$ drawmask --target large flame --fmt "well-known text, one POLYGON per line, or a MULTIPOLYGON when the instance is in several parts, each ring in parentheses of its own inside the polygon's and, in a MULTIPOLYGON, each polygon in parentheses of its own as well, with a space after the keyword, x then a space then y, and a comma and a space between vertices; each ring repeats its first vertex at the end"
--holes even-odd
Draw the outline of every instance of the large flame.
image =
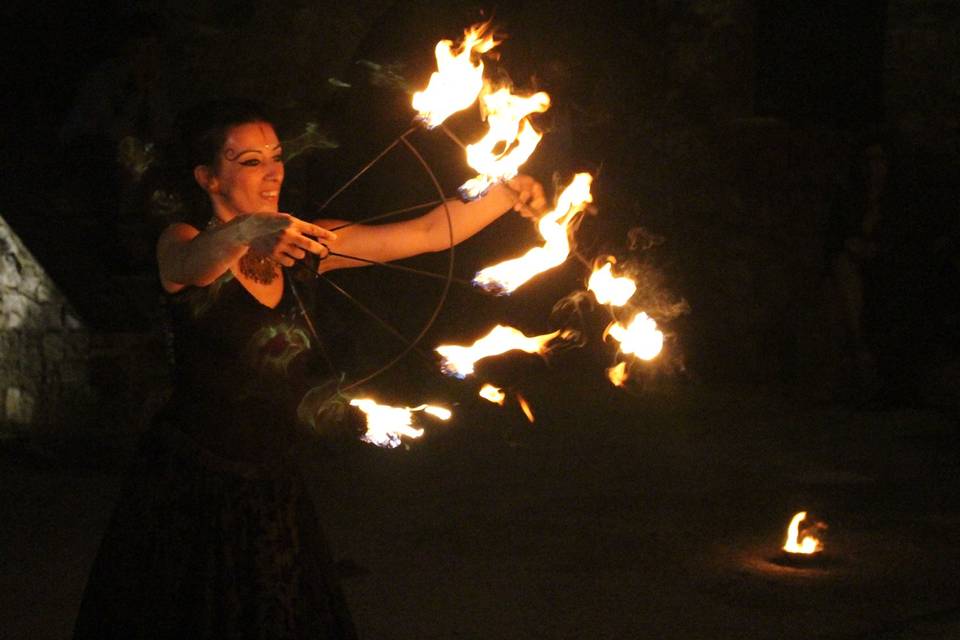
POLYGON ((559 331, 539 336, 528 337, 516 329, 498 324, 485 336, 479 339, 472 346, 444 345, 438 346, 435 350, 444 358, 440 366, 445 374, 463 378, 473 373, 475 364, 480 359, 501 354, 513 350, 519 350, 529 353, 540 353, 548 342, 559 335, 559 331))
POLYGON ((806 535, 798 542, 800 531, 800 523, 807 518, 807 511, 802 511, 795 514, 788 527, 787 537, 783 549, 789 553, 802 554, 809 555, 820 551, 824 548, 822 542, 817 538, 810 535, 806 535))
POLYGON ((653 360, 662 350, 664 336, 657 328, 656 322, 644 312, 638 312, 626 328, 618 322, 613 323, 606 329, 605 336, 609 335, 620 342, 620 350, 624 353, 633 355, 644 360, 653 360))
POLYGON ((381 447, 393 448, 399 445, 402 437, 417 438, 423 436, 424 430, 412 426, 413 413, 421 411, 428 413, 442 420, 448 420, 452 414, 448 409, 430 405, 422 405, 418 407, 393 407, 379 404, 371 399, 351 399, 350 404, 360 409, 367 417, 367 431, 361 438, 362 440, 381 447))
POLYGON ((454 50, 453 42, 449 40, 442 40, 435 46, 435 54, 437 62, 437 71, 432 74, 426 89, 413 95, 412 106, 418 113, 418 118, 429 128, 433 128, 441 124, 451 115, 472 105, 483 88, 483 73, 484 67, 482 61, 473 62, 474 57, 487 52, 498 44, 491 34, 487 33, 488 23, 472 26, 465 33, 462 43, 454 50))
POLYGON ((460 187, 460 194, 467 199, 472 199, 480 196, 496 182, 513 178, 535 149, 542 137, 542 133, 536 131, 529 120, 529 114, 546 112, 550 105, 550 96, 542 91, 529 96, 514 95, 507 87, 492 92, 486 87, 480 98, 482 112, 488 124, 488 132, 481 140, 466 147, 467 163, 480 174, 460 187))
POLYGON ((554 209, 539 220, 538 229, 545 242, 542 246, 530 249, 525 255, 484 268, 475 275, 473 283, 487 291, 502 295, 511 293, 537 274, 561 264, 567 259, 570 249, 568 234, 568 227, 578 213, 582 212, 588 203, 593 202, 590 190, 592 176, 587 173, 578 173, 561 194, 554 209))
POLYGON ((594 270, 588 282, 588 289, 593 292, 599 304, 609 304, 615 306, 622 306, 627 303, 636 291, 636 284, 632 279, 622 276, 614 276, 612 272, 612 266, 615 262, 613 258, 609 258, 603 266, 594 270))

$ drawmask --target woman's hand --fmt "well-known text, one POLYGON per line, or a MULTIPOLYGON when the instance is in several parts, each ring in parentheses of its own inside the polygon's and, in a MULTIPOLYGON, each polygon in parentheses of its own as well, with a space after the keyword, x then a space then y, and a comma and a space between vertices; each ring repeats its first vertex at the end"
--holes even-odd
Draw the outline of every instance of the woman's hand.
POLYGON ((270 257, 281 265, 288 267, 293 266, 296 260, 304 258, 307 252, 317 255, 322 259, 328 255, 329 251, 322 241, 331 241, 337 238, 336 234, 321 227, 299 219, 284 213, 262 213, 240 216, 237 223, 240 240, 257 251, 270 257))
POLYGON ((536 220, 546 213, 547 203, 542 185, 536 180, 528 175, 520 174, 507 181, 506 186, 515 193, 516 202, 513 209, 525 217, 536 220))

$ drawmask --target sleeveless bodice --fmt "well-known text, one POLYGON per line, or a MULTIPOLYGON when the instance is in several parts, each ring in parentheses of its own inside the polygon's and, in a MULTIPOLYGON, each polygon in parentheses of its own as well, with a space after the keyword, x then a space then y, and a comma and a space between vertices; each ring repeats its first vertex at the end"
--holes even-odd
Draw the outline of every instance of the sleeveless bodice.
MULTIPOLYGON (((320 531, 303 470, 304 455, 316 454, 305 445, 310 432, 295 419, 305 391, 326 375, 317 365, 316 346, 292 289, 294 283, 285 275, 283 296, 275 309, 262 305, 229 272, 209 287, 191 287, 168 297, 174 343, 176 387, 173 398, 143 438, 91 572, 75 628, 75 640, 137 638, 322 638, 354 640, 356 636, 331 558, 320 531)), ((317 289, 302 282, 305 308, 317 311, 310 299, 317 289)))
POLYGON ((175 390, 168 412, 180 429, 210 451, 231 460, 261 464, 277 460, 303 436, 303 428, 297 425, 297 408, 306 391, 328 375, 293 289, 294 284, 284 269, 284 291, 275 308, 264 306, 229 271, 208 287, 191 287, 169 296, 173 338, 175 390))

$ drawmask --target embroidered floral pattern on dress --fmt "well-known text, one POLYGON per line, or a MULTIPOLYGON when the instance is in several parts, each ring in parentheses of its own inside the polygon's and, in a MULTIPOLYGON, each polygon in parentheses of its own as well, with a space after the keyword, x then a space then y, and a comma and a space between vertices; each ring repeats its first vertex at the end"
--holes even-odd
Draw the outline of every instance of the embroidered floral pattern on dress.
POLYGON ((310 349, 311 343, 309 335, 301 328, 285 322, 275 325, 271 325, 261 328, 252 335, 246 353, 253 367, 265 374, 286 375, 290 364, 296 357, 310 349))

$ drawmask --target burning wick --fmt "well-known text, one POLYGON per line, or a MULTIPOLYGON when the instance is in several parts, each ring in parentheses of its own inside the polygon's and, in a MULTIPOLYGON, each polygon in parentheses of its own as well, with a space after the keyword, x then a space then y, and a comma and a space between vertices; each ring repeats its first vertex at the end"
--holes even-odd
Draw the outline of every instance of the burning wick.
POLYGON ((505 400, 505 393, 499 388, 487 383, 480 389, 479 394, 481 397, 488 401, 502 406, 505 400))
POLYGON ((616 386, 624 386, 628 378, 628 374, 626 370, 626 362, 623 361, 613 367, 607 369, 607 375, 609 380, 616 386))
POLYGON ((479 97, 484 118, 488 124, 488 133, 479 141, 466 147, 467 164, 479 172, 478 176, 466 182, 458 190, 464 200, 476 199, 482 195, 494 184, 513 178, 539 144, 543 134, 534 129, 528 117, 531 113, 542 113, 550 107, 550 96, 542 91, 529 96, 517 95, 505 88, 492 92, 486 87, 479 97))
POLYGON ((534 423, 535 421, 534 415, 532 410, 529 404, 525 398, 518 393, 516 395, 519 406, 530 423, 534 423))
MULTIPOLYGON (((807 515, 807 511, 802 511, 795 514, 788 527, 787 537, 784 545, 782 549, 788 553, 810 555, 818 552, 823 549, 823 544, 819 539, 811 535, 804 535, 798 544, 798 539, 800 535, 800 523, 806 519, 807 515)), ((823 528, 824 525, 818 523, 811 526, 813 528, 823 528)))
POLYGON ((419 438, 423 435, 424 430, 412 426, 413 413, 422 411, 445 421, 451 417, 451 412, 446 408, 429 405, 422 405, 412 408, 401 408, 378 404, 371 399, 352 399, 350 405, 358 408, 367 416, 367 430, 360 440, 382 447, 395 448, 401 443, 401 437, 419 438))
POLYGON ((452 416, 452 412, 448 409, 441 407, 429 405, 421 405, 421 406, 410 410, 413 411, 422 411, 439 419, 445 421, 449 420, 452 416))
MULTIPOLYGON (((503 406, 506 398, 506 394, 503 390, 488 383, 485 383, 479 392, 480 396, 489 402, 503 406)), ((535 420, 533 412, 527 400, 519 393, 514 393, 520 408, 529 422, 534 424, 535 420)))
POLYGON ((521 350, 527 353, 542 353, 547 343, 561 334, 559 331, 539 336, 528 337, 518 330, 507 326, 497 325, 485 336, 479 339, 470 347, 455 345, 441 345, 435 349, 443 358, 441 365, 442 370, 445 374, 463 378, 474 373, 474 366, 477 361, 484 358, 499 355, 512 350, 521 350))
POLYGON ((418 119, 428 128, 435 128, 454 113, 470 107, 475 101, 483 88, 483 62, 478 60, 475 65, 472 58, 489 51, 498 44, 490 34, 486 34, 487 23, 471 27, 465 33, 463 40, 455 53, 452 40, 442 40, 434 47, 438 70, 432 74, 426 89, 413 95, 412 105, 418 112, 418 119))
POLYGON ((609 335, 621 343, 620 349, 624 353, 634 355, 643 360, 653 360, 662 350, 664 337, 662 332, 658 330, 656 322, 644 312, 639 312, 626 327, 617 322, 612 323, 607 329, 604 336, 609 335))
POLYGON ((567 259, 570 251, 570 242, 568 236, 568 227, 577 215, 583 211, 592 200, 590 189, 593 177, 587 173, 578 173, 561 194, 554 209, 539 219, 538 230, 545 241, 542 246, 532 248, 522 256, 484 268, 475 275, 473 283, 484 290, 497 295, 509 294, 538 274, 561 264, 567 259))
POLYGON ((637 287, 634 281, 627 277, 612 275, 612 265, 616 262, 611 256, 602 267, 594 270, 588 282, 588 290, 592 291, 600 304, 609 304, 613 306, 623 306, 628 302, 635 292, 637 287))

